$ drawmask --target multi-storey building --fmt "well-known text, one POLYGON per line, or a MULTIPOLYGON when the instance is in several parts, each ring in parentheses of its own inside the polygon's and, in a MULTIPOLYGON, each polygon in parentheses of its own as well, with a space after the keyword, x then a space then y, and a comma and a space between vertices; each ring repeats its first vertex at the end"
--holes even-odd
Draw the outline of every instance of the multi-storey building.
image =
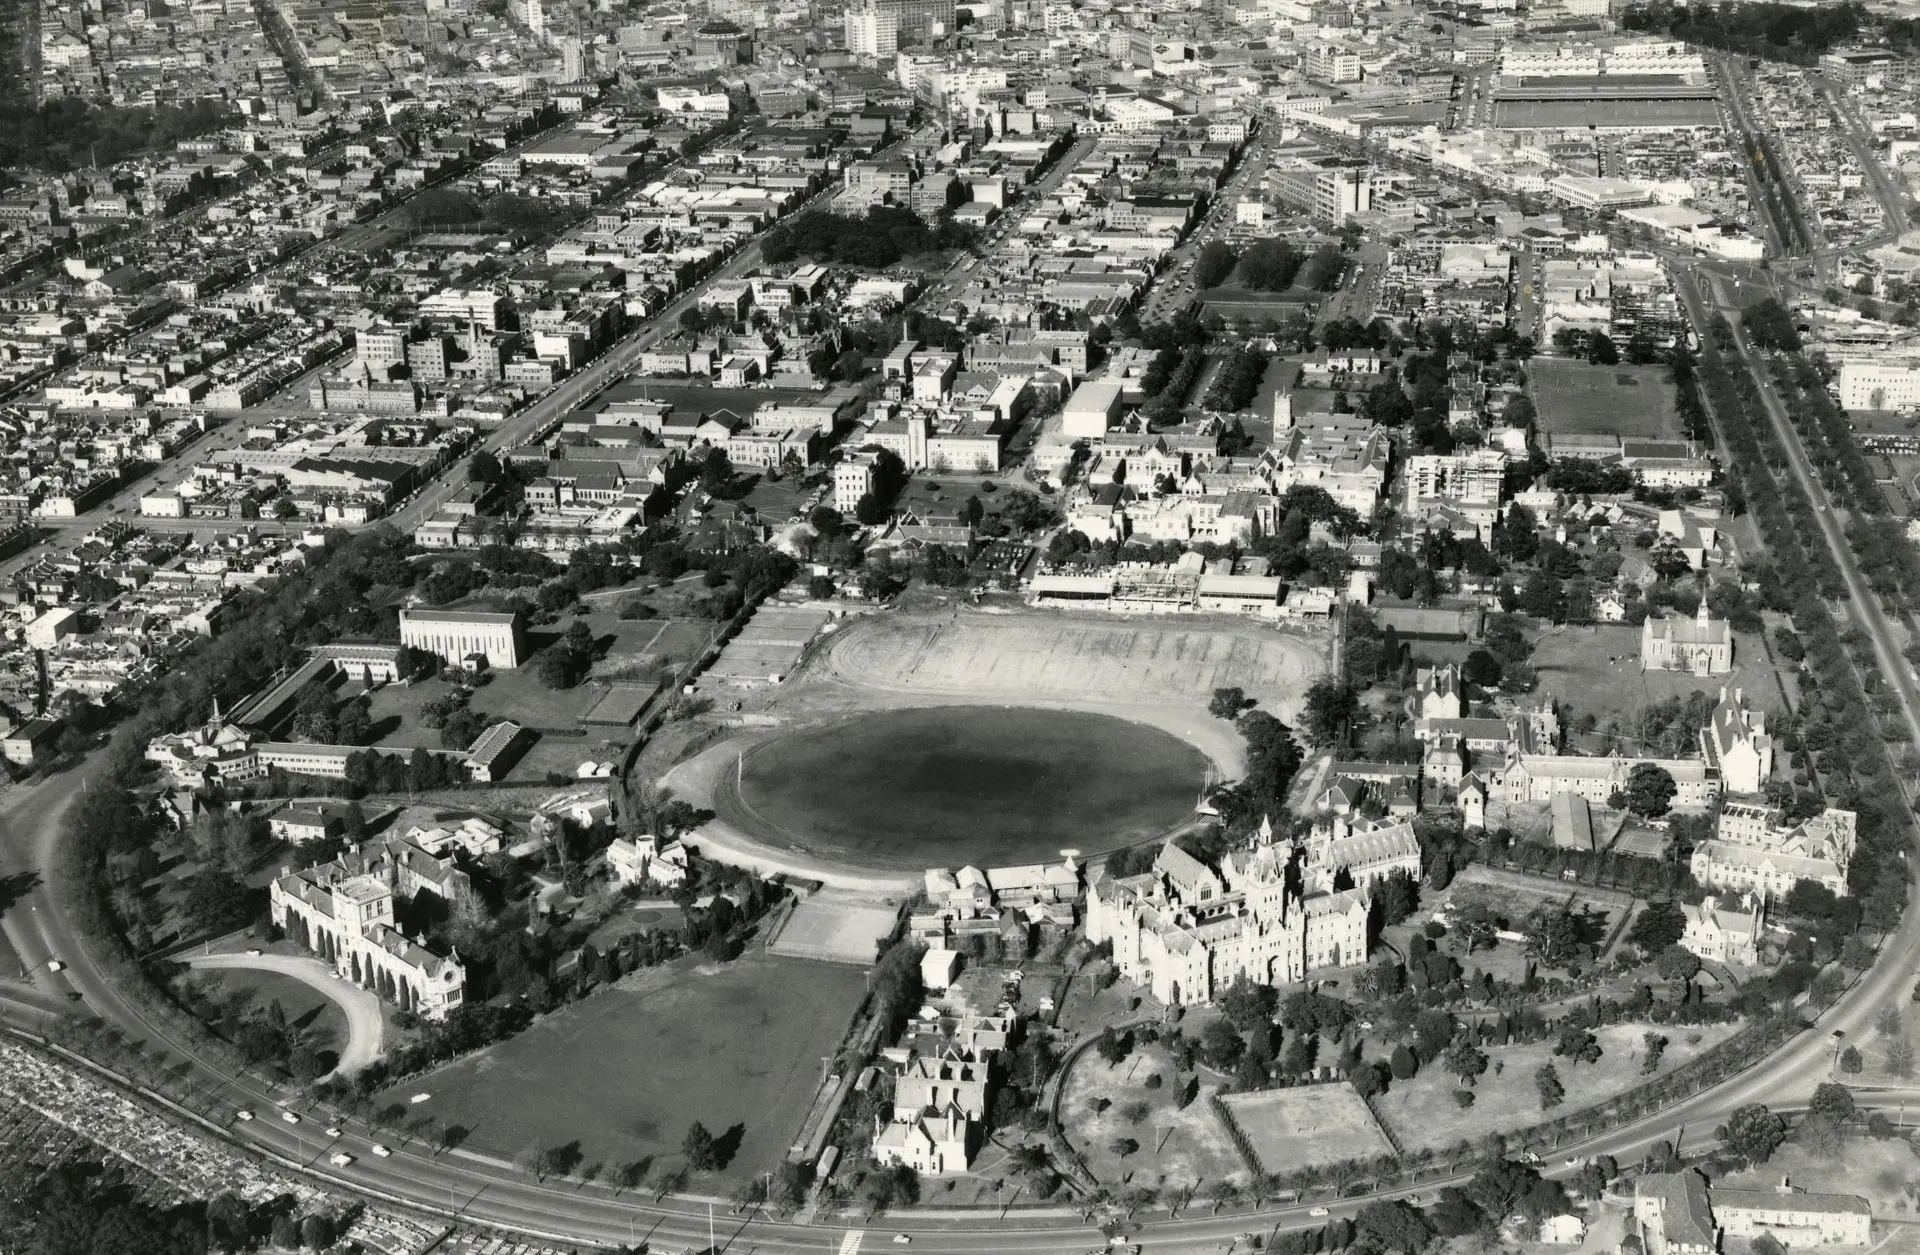
POLYGON ((1857 818, 1855 812, 1831 808, 1798 824, 1786 822, 1779 808, 1754 801, 1728 800, 1720 809, 1715 838, 1698 843, 1689 865, 1696 882, 1717 890, 1758 894, 1773 900, 1783 896, 1801 881, 1812 881, 1843 897, 1849 893, 1847 874, 1856 839, 1857 818))
POLYGON ((457 958, 435 954, 395 926, 394 902, 428 892, 452 907, 473 891, 451 857, 437 858, 403 838, 367 843, 335 860, 297 871, 286 871, 271 884, 269 902, 273 923, 330 964, 336 973, 425 1018, 438 1019, 463 1004, 465 972, 457 958))
MULTIPOLYGON (((1112 942, 1114 959, 1123 975, 1148 987, 1164 1003, 1186 1006, 1210 1001, 1240 976, 1264 985, 1302 981, 1311 970, 1365 962, 1370 898, 1366 887, 1303 895, 1290 875, 1298 851, 1273 841, 1269 829, 1250 847, 1230 853, 1217 871, 1169 842, 1149 872, 1126 878, 1097 877, 1089 889, 1086 930, 1091 942, 1112 942)), ((1339 857, 1345 850, 1331 836, 1305 854, 1310 884, 1329 883, 1336 870, 1314 862, 1339 857)))
POLYGON ((438 655, 455 665, 477 656, 485 659, 487 666, 499 669, 517 668, 526 648, 524 623, 519 611, 492 611, 477 609, 441 609, 406 607, 400 610, 401 643, 438 655))

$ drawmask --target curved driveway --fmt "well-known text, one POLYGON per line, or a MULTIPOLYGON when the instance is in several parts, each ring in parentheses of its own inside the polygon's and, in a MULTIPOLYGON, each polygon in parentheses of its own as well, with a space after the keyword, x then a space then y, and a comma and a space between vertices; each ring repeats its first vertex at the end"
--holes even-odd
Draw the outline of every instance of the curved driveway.
POLYGON ((382 1053, 384 1020, 379 1000, 373 993, 336 976, 318 959, 296 955, 270 954, 253 955, 228 953, 193 956, 182 959, 191 968, 209 970, 259 970, 286 976, 311 987, 342 1008, 347 1021, 347 1040, 341 1049, 333 1075, 352 1073, 375 1061, 382 1053))

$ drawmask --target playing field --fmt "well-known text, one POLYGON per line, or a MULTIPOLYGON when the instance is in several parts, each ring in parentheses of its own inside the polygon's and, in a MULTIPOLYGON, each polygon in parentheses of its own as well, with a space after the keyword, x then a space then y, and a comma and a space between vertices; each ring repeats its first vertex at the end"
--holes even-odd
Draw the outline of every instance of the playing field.
POLYGON ((1229 1095, 1222 1099, 1268 1173, 1282 1173, 1312 1164, 1322 1165, 1348 1159, 1359 1159, 1392 1152, 1392 1147, 1358 1094, 1347 1084, 1338 1083, 1229 1095))
POLYGON ((1556 435, 1579 433, 1614 435, 1632 439, 1682 439, 1682 433, 1675 404, 1670 372, 1664 366, 1597 366, 1575 361, 1538 358, 1529 363, 1531 392, 1542 431, 1556 435))
POLYGON ((1022 707, 942 706, 868 713, 781 734, 746 750, 740 766, 713 802, 722 819, 765 838, 868 867, 914 872, 930 866, 993 865, 1057 861, 1069 848, 1088 855, 1165 833, 1193 813, 1209 769, 1204 753, 1156 727, 1103 715, 1022 707))
POLYGON ((656 1155, 666 1165, 681 1166, 680 1146, 691 1123, 700 1120, 733 1155, 718 1176, 727 1183, 745 1180, 782 1160, 822 1080, 822 1058, 835 1052, 863 993, 863 975, 849 968, 750 954, 727 966, 685 961, 628 980, 549 1016, 512 1039, 423 1077, 414 1077, 378 1099, 390 1103, 424 1091, 433 1097, 411 1111, 470 1129, 469 1147, 508 1157, 529 1145, 563 1146, 576 1142, 585 1162, 615 1165, 656 1155))
POLYGON ((1719 122, 1718 106, 1713 100, 1680 98, 1648 100, 1542 100, 1496 99, 1493 103, 1493 125, 1498 129, 1586 129, 1594 127, 1714 128, 1719 122))
POLYGON ((1147 702, 1160 699, 1203 704, 1215 687, 1237 686, 1286 719, 1311 681, 1325 666, 1318 644, 1266 628, 1227 621, 1169 623, 1032 614, 871 620, 847 631, 829 653, 831 669, 851 681, 865 685, 933 692, 994 692, 1038 698, 1147 702))
POLYGON ((899 911, 829 889, 800 901, 770 948, 777 954, 851 964, 863 968, 871 966, 877 956, 879 941, 891 935, 899 920, 899 911))

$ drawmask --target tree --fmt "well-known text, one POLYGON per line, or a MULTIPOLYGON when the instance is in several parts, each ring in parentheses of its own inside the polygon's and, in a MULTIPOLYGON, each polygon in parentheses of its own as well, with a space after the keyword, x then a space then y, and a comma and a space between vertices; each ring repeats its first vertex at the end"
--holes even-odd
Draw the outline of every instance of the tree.
POLYGON ((1825 1115, 1839 1124, 1852 1123, 1860 1118, 1859 1110, 1851 1090, 1843 1085, 1828 1082, 1817 1085, 1809 1104, 1809 1115, 1825 1115))
POLYGON ((1463 1039, 1449 1047, 1443 1057, 1443 1066, 1450 1072, 1459 1077, 1463 1085, 1471 1087, 1488 1067, 1488 1057, 1470 1042, 1463 1039))
POLYGON ((1666 815, 1678 788, 1670 772, 1650 762, 1640 762, 1629 771, 1624 791, 1627 808, 1633 813, 1642 817, 1655 818, 1666 815))
POLYGON ((1554 1052, 1556 1056, 1566 1057, 1576 1063, 1595 1063, 1601 1058, 1602 1051, 1597 1038, 1594 1034, 1582 1028, 1570 1026, 1561 1031, 1554 1052))
POLYGON ((1578 918, 1563 905, 1542 906, 1530 914, 1524 926, 1528 939, 1528 948, 1545 962, 1556 966, 1563 965, 1576 956, 1582 943, 1582 929, 1578 918))
POLYGON ((1643 1057, 1640 1071, 1642 1075, 1650 1075, 1657 1071, 1664 1054, 1668 1039, 1658 1033, 1650 1030, 1643 1033, 1643 1057))
POLYGON ((1629 932, 1629 940, 1645 954, 1653 955, 1680 941, 1686 928, 1685 914, 1679 903, 1670 900, 1648 902, 1636 918, 1629 932))
POLYGON ((332 1218, 324 1213, 315 1213, 304 1217, 301 1222, 301 1244, 311 1250, 322 1250, 333 1245, 336 1234, 336 1227, 332 1218))
POLYGON ((1762 1104, 1755 1103, 1740 1107, 1731 1114, 1727 1122, 1716 1129, 1715 1134, 1730 1154, 1753 1165, 1763 1164, 1786 1138, 1786 1122, 1762 1104))
POLYGON ((690 1126, 683 1140, 682 1151, 688 1162, 689 1167, 696 1171, 709 1171, 718 1167, 718 1160, 715 1139, 702 1122, 695 1121, 690 1126))
POLYGON ((1535 1073, 1535 1082, 1542 1108, 1549 1109, 1560 1104, 1565 1094, 1564 1086, 1555 1067, 1551 1062, 1541 1066, 1535 1073))
POLYGON ((1698 956, 1678 945, 1672 945, 1660 954, 1657 964, 1657 969, 1663 978, 1681 984, 1688 982, 1701 970, 1702 963, 1698 956))
POLYGON ((1196 288, 1202 290, 1216 287, 1232 274, 1239 261, 1238 255, 1228 244, 1214 239, 1200 250, 1193 267, 1192 278, 1196 288))
POLYGON ((1795 1132, 1795 1140, 1807 1148, 1809 1152, 1820 1158, 1838 1158, 1842 1148, 1842 1131, 1840 1122, 1832 1116, 1815 1112, 1803 1119, 1795 1132))
POLYGON ((1863 1058, 1860 1052, 1855 1046, 1849 1045, 1842 1052, 1839 1059, 1839 1069, 1843 1074, 1856 1075, 1863 1071, 1863 1058))
POLYGON ((1249 705, 1244 691, 1240 686, 1215 688, 1209 704, 1209 713, 1215 717, 1232 721, 1249 705))
POLYGON ((467 468, 469 480, 475 483, 488 484, 499 483, 503 477, 502 466, 497 456, 489 450, 479 449, 470 457, 467 468))
POLYGON ((1357 690, 1350 683, 1331 677, 1322 677, 1314 682, 1306 693, 1302 710, 1300 730, 1309 743, 1320 748, 1345 743, 1349 737, 1361 709, 1357 690))
POLYGON ((1354 1221, 1357 1238, 1382 1252, 1402 1252, 1408 1255, 1419 1255, 1433 1235, 1433 1226, 1423 1213, 1402 1200, 1381 1200, 1367 1203, 1356 1215, 1354 1221))
POLYGON ((1404 1044, 1396 1044, 1390 1056, 1390 1069, 1395 1080, 1407 1080, 1414 1076, 1419 1065, 1412 1051, 1404 1044))

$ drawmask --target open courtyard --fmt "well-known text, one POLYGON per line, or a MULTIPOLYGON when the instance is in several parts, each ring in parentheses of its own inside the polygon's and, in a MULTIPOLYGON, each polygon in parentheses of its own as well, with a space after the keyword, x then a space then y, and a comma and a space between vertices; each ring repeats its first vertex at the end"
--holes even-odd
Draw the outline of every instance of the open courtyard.
POLYGON ((613 1166, 649 1159, 666 1168, 682 1167, 681 1144, 692 1122, 703 1122, 727 1153, 718 1178, 737 1183, 782 1161, 822 1080, 822 1056, 833 1056, 864 992, 863 973, 853 968, 750 954, 726 966, 688 960, 629 976, 615 987, 545 1017, 521 1034, 433 1072, 407 1079, 377 1101, 406 1103, 414 1093, 429 1092, 433 1098, 411 1110, 469 1130, 467 1147, 508 1158, 529 1146, 564 1147, 576 1144, 583 1163, 613 1166))

